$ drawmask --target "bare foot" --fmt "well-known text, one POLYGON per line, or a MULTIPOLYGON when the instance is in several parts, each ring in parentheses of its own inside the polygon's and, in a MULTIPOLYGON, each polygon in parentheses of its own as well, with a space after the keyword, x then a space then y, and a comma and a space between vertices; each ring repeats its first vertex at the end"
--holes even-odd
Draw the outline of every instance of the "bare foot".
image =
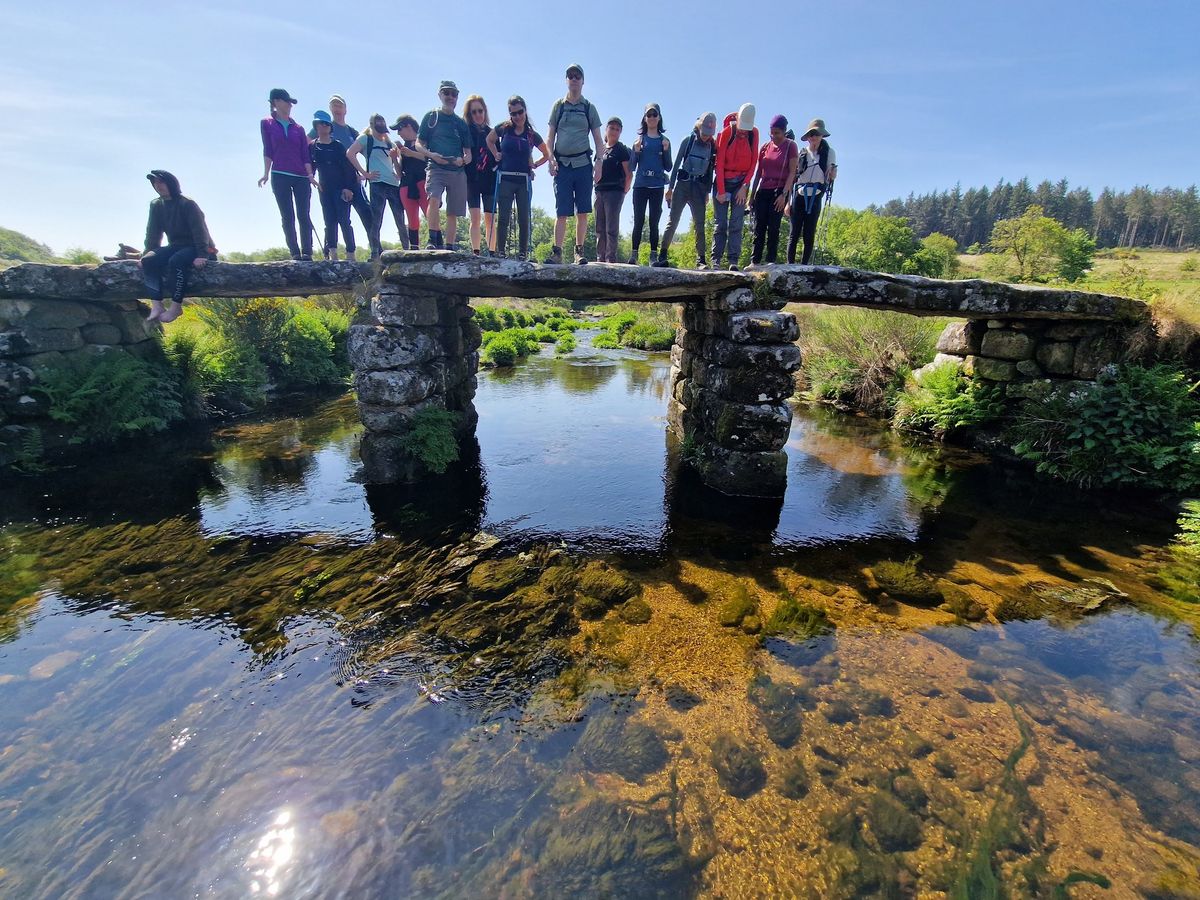
POLYGON ((147 319, 148 322, 159 321, 164 313, 164 307, 161 301, 156 300, 152 300, 150 304, 151 311, 147 319))
POLYGON ((179 318, 182 313, 182 303, 178 304, 172 303, 170 309, 161 315, 158 321, 164 324, 171 322, 179 318))

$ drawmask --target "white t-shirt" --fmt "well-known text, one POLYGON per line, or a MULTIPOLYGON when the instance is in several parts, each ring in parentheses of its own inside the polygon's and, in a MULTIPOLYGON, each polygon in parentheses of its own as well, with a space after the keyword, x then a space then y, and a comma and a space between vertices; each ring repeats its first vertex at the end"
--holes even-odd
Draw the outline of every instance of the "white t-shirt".
MULTIPOLYGON (((800 145, 800 167, 805 169, 802 173, 798 172, 795 184, 826 184, 826 177, 819 166, 819 153, 812 151, 806 141, 800 145), (807 160, 807 167, 804 166, 807 160)), ((830 146, 828 152, 827 166, 831 168, 837 165, 835 150, 830 146)))

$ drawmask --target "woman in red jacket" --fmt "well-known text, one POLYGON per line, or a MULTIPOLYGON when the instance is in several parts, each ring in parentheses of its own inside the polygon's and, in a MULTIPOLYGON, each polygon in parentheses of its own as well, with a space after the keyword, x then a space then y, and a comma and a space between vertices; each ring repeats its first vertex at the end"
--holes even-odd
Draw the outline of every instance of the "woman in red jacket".
POLYGON ((728 269, 736 271, 739 267, 742 242, 744 217, 759 150, 759 133, 754 124, 755 106, 747 103, 742 105, 738 112, 729 114, 724 121, 724 127, 717 139, 717 160, 713 191, 714 203, 714 230, 711 257, 713 269, 722 268, 722 256, 728 247, 728 269))

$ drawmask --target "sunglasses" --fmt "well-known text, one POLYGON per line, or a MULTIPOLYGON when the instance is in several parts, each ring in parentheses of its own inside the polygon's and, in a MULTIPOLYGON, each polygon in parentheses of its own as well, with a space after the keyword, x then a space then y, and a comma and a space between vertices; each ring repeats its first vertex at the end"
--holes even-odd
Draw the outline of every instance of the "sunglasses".
POLYGON ((478 107, 473 109, 471 115, 484 115, 486 111, 482 108, 478 107))
POLYGON ((651 110, 645 113, 645 117, 650 118, 659 118, 660 114, 656 111, 651 110))
POLYGON ((576 74, 571 74, 567 76, 568 80, 582 80, 582 75, 576 74))
POLYGON ((459 97, 459 91, 454 91, 444 90, 439 93, 443 96, 459 97))
POLYGON ((524 108, 514 109, 509 108, 509 114, 514 116, 519 115, 524 115, 526 111, 524 108))

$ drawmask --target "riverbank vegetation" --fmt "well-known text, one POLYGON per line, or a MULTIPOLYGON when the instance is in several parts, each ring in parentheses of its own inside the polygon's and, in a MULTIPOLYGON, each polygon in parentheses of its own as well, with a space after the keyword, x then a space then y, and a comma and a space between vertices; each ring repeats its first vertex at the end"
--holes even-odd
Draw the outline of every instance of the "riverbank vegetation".
POLYGON ((481 303, 474 306, 476 321, 482 332, 480 364, 489 367, 502 367, 509 366, 537 351, 542 344, 553 344, 557 354, 566 354, 576 346, 573 332, 585 324, 572 317, 569 309, 542 302, 536 303, 525 302, 522 309, 516 305, 495 306, 481 303))
POLYGON ((617 349, 622 347, 651 351, 669 350, 674 343, 677 325, 674 307, 670 304, 630 302, 616 302, 589 307, 588 312, 602 316, 597 324, 602 331, 592 339, 592 346, 598 349, 617 349))

